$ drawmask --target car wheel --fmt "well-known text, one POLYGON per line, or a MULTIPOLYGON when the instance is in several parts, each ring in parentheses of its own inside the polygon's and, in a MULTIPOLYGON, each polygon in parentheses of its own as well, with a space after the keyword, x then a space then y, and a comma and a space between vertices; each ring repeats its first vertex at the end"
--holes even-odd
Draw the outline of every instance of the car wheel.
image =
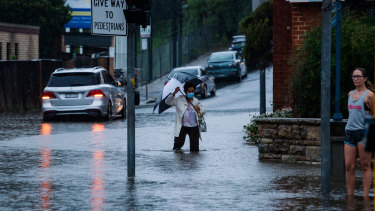
POLYGON ((126 101, 124 98, 123 107, 123 108, 121 112, 121 118, 124 119, 126 118, 126 101))
POLYGON ((51 121, 51 116, 50 118, 47 114, 43 113, 43 122, 46 122, 51 121))
POLYGON ((104 119, 108 121, 112 120, 112 106, 110 102, 109 102, 107 106, 107 113, 104 119))
POLYGON ((211 92, 210 91, 211 96, 215 96, 216 92, 216 86, 214 86, 211 92))
POLYGON ((204 99, 206 99, 208 95, 208 91, 206 85, 204 88, 204 93, 201 94, 201 97, 204 99))

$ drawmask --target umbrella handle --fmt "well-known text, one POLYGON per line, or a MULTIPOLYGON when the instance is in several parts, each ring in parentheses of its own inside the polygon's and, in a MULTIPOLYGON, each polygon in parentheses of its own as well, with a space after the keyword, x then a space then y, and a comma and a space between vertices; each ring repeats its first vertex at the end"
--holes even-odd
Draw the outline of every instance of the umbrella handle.
MULTIPOLYGON (((198 110, 195 111, 198 112, 202 117, 203 115, 203 113, 198 110)), ((186 97, 186 95, 180 90, 178 91, 180 91, 182 95, 186 97)), ((188 101, 190 104, 194 106, 194 104, 192 104, 192 103, 188 101)))

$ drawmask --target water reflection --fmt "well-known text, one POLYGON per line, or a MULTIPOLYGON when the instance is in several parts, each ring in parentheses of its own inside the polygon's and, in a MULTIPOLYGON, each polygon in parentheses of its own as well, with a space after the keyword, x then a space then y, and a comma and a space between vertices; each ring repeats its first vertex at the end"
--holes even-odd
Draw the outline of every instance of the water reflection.
POLYGON ((105 141, 106 137, 101 132, 105 130, 104 124, 97 123, 92 125, 92 131, 94 132, 93 137, 94 146, 95 148, 92 155, 92 174, 93 176, 91 188, 91 195, 92 209, 96 211, 101 211, 105 202, 105 186, 104 182, 105 171, 104 173, 105 168, 104 164, 105 156, 104 150, 100 148, 102 147, 101 142, 105 141))
POLYGON ((40 164, 41 181, 40 188, 40 201, 41 205, 40 206, 42 210, 49 210, 51 205, 50 198, 51 198, 52 190, 51 185, 52 187, 52 185, 49 173, 49 169, 51 165, 51 150, 47 148, 42 148, 40 151, 40 157, 41 155, 40 164))
POLYGON ((100 123, 94 123, 96 124, 92 124, 92 131, 95 132, 100 132, 105 130, 105 125, 100 123))
POLYGON ((95 150, 93 153, 93 179, 91 189, 91 195, 93 210, 97 211, 102 210, 102 206, 104 202, 104 195, 105 193, 103 179, 104 175, 103 168, 104 152, 101 150, 95 150))
POLYGON ((40 134, 43 135, 50 135, 51 133, 52 128, 51 124, 47 123, 42 123, 41 126, 40 134))

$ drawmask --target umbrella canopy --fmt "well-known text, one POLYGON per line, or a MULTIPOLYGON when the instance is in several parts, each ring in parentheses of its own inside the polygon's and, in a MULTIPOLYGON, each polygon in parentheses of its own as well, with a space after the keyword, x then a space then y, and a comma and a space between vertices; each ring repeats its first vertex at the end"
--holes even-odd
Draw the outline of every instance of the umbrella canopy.
POLYGON ((181 71, 182 72, 178 72, 171 78, 174 78, 181 82, 181 83, 185 83, 189 81, 191 83, 195 85, 193 86, 196 86, 204 81, 202 81, 202 80, 198 78, 198 76, 193 74, 181 71))
MULTIPOLYGON (((176 87, 180 87, 180 90, 183 91, 183 84, 175 78, 172 78, 164 87, 157 99, 154 106, 154 112, 158 113, 159 114, 164 111, 171 107, 165 103, 165 99, 172 93, 173 93, 176 88, 176 87)), ((182 94, 179 92, 174 96, 178 96, 182 94)))
POLYGON ((180 87, 181 92, 176 93, 175 97, 177 97, 180 95, 185 94, 184 91, 183 87, 184 83, 188 82, 188 81, 192 83, 195 86, 203 82, 202 80, 201 80, 195 75, 188 73, 183 72, 179 72, 174 75, 171 79, 164 87, 156 101, 154 107, 154 111, 152 112, 156 113, 155 112, 159 114, 171 107, 165 103, 165 99, 172 93, 173 93, 176 88, 176 87, 180 87))

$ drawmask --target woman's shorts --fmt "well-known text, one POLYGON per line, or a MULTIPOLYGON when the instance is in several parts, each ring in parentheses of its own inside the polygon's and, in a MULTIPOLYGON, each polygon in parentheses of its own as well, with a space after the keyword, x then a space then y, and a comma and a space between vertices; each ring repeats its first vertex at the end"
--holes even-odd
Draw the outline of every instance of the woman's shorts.
POLYGON ((365 130, 346 130, 345 139, 344 143, 354 147, 357 147, 359 143, 363 141, 364 131, 365 130))

